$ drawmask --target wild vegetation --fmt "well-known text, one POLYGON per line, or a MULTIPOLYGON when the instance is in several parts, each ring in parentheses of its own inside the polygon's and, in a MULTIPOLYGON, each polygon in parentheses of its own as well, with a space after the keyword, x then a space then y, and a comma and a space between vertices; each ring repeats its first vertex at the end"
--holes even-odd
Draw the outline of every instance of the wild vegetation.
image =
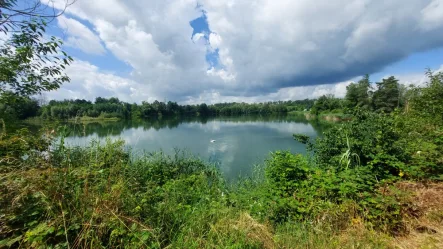
MULTIPOLYGON (((1 142, 1 214, 1 245, 8 247, 101 248, 161 248, 165 247, 180 248, 320 248, 377 248, 396 247, 394 237, 417 234, 430 237, 422 241, 431 248, 438 248, 442 242, 441 232, 443 217, 441 198, 442 186, 438 184, 443 175, 443 118, 442 114, 443 74, 428 73, 430 80, 426 87, 410 89, 407 109, 398 109, 389 114, 384 114, 356 109, 351 121, 333 126, 320 138, 313 142, 303 135, 294 135, 296 140, 306 144, 313 154, 304 155, 281 151, 273 152, 262 167, 257 168, 255 175, 231 185, 226 182, 216 168, 190 155, 180 152, 173 156, 156 153, 135 157, 124 146, 124 141, 107 142, 92 141, 88 147, 66 147, 63 138, 67 129, 62 127, 55 130, 50 128, 35 136, 22 129, 14 133, 2 133, 1 142), (416 203, 417 198, 430 198, 425 195, 434 194, 433 203, 416 203), (55 134, 61 136, 61 140, 53 141, 55 134)), ((398 239, 407 244, 407 239, 398 239)))
MULTIPOLYGON (((294 134, 294 139, 305 144, 310 152, 305 155, 281 151, 272 152, 262 166, 258 166, 253 176, 229 184, 215 167, 191 155, 178 151, 172 156, 154 152, 135 156, 123 141, 92 141, 86 147, 69 147, 63 142, 69 131, 68 126, 47 126, 38 133, 23 129, 8 130, 8 121, 1 120, 0 148, 0 247, 5 248, 393 248, 443 248, 443 78, 443 73, 427 71, 428 83, 422 87, 412 87, 402 90, 395 78, 388 78, 377 84, 377 91, 371 92, 368 76, 358 83, 349 85, 345 100, 319 99, 312 108, 319 112, 337 107, 328 101, 339 102, 352 117, 351 121, 335 125, 314 141, 302 134, 294 134), (327 104, 329 109, 318 108, 327 104)), ((32 102, 31 95, 56 88, 70 79, 63 73, 63 67, 70 62, 70 57, 59 51, 59 41, 42 42, 45 24, 43 18, 28 22, 11 23, 14 33, 0 50, 0 77, 3 108, 2 118, 20 114, 22 118, 36 112, 20 111, 18 101, 32 102), (36 57, 42 54, 49 57, 39 62, 36 57)), ((126 106, 116 99, 100 99, 93 104, 87 101, 73 101, 53 102, 48 105, 47 115, 52 116, 52 107, 63 108, 81 107, 63 118, 88 115, 95 110, 95 114, 114 113, 125 116, 118 108, 126 106)), ((263 104, 222 104, 214 106, 231 114, 275 106, 276 110, 285 103, 263 104)), ((163 109, 145 103, 148 115, 164 116, 163 109)), ((292 111, 305 110, 311 101, 300 102, 292 111)), ((17 1, 1 1, 0 7, 11 9, 17 1)), ((209 106, 199 105, 195 112, 203 115, 209 106)), ((131 107, 129 117, 137 112, 131 107)))
POLYGON ((407 87, 399 83, 399 81, 393 76, 383 79, 379 82, 376 82, 374 87, 370 80, 369 75, 365 75, 362 79, 355 83, 348 84, 345 98, 341 99, 331 95, 324 95, 317 99, 310 110, 310 113, 318 116, 332 114, 352 114, 356 108, 364 110, 382 113, 388 113, 392 112, 397 108, 404 108, 411 92, 410 89, 414 88, 414 86, 407 87))

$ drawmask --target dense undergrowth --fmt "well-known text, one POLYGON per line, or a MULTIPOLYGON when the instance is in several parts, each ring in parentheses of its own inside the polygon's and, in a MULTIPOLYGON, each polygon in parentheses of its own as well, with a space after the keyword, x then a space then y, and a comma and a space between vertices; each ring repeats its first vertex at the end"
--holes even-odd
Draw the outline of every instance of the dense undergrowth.
MULTIPOLYGON (((349 226, 348 210, 353 204, 330 204, 318 206, 323 216, 308 209, 302 211, 295 205, 291 215, 286 213, 288 203, 286 198, 277 196, 280 186, 256 178, 243 181, 237 186, 228 186, 216 169, 193 157, 179 152, 173 158, 162 154, 151 154, 132 159, 121 141, 101 143, 93 141, 88 147, 67 148, 59 143, 50 155, 28 157, 19 168, 9 165, 1 174, 1 246, 18 248, 163 248, 168 246, 174 248, 273 248, 279 246, 293 249, 295 238, 303 239, 300 245, 311 246, 328 245, 330 236, 349 226), (276 220, 282 217, 288 217, 286 222, 276 220), (342 211, 332 211, 336 207, 340 207, 342 211)), ((376 245, 382 242, 368 233, 376 245)), ((342 247, 337 239, 335 246, 342 247)))
MULTIPOLYGON (((26 129, 6 133, 4 126, 0 139, 0 194, 0 247, 23 248, 376 248, 395 247, 397 239, 416 232, 430 233, 435 238, 440 238, 443 225, 443 201, 435 194, 436 205, 417 200, 417 185, 426 190, 443 179, 443 92, 442 75, 431 76, 428 87, 415 90, 406 109, 386 114, 355 110, 351 121, 336 125, 314 142, 304 135, 293 135, 296 140, 306 144, 311 153, 303 155, 282 151, 273 152, 262 168, 258 167, 253 176, 241 180, 233 185, 226 182, 215 167, 183 152, 178 152, 173 156, 155 153, 134 157, 123 141, 92 141, 88 147, 66 147, 63 140, 64 129, 48 129, 41 134, 31 134, 26 129), (55 134, 62 137, 55 142, 55 134)), ((438 248, 443 241, 434 239, 428 246, 438 248)))

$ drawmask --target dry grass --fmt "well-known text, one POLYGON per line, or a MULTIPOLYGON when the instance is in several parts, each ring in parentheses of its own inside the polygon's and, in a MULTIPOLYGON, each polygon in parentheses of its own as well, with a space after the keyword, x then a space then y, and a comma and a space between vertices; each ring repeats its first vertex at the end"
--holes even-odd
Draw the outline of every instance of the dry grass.
POLYGON ((412 212, 405 216, 405 222, 407 225, 409 232, 408 236, 398 237, 393 240, 393 245, 397 248, 405 249, 420 248, 426 249, 443 248, 443 183, 421 183, 403 182, 396 185, 401 189, 412 193, 412 204, 413 202, 415 207, 411 208, 412 212))
POLYGON ((265 248, 269 249, 274 247, 273 235, 270 226, 265 225, 258 222, 254 219, 247 213, 242 213, 238 221, 234 223, 233 228, 245 232, 248 238, 255 241, 259 241, 263 246, 265 248))
POLYGON ((387 235, 382 233, 367 229, 363 223, 354 223, 345 231, 340 234, 337 241, 336 246, 330 248, 353 248, 351 249, 358 248, 366 249, 381 248, 395 248, 390 245, 390 237, 387 235))
POLYGON ((382 249, 387 248, 391 248, 390 243, 391 238, 387 235, 368 229, 361 223, 356 223, 348 226, 345 230, 339 231, 334 231, 329 228, 327 228, 310 224, 298 225, 289 226, 280 230, 276 236, 277 248, 294 249, 324 248, 333 249, 343 249, 347 248, 352 249, 374 249, 378 248, 382 249))
POLYGON ((255 242, 252 244, 258 244, 262 248, 271 249, 276 248, 273 237, 273 233, 272 229, 269 225, 260 223, 254 219, 247 213, 241 213, 237 219, 223 219, 211 227, 212 232, 221 236, 225 236, 229 233, 234 233, 241 234, 241 236, 245 236, 246 241, 255 242))
POLYGON ((409 198, 409 204, 405 206, 403 214, 407 232, 405 236, 391 237, 383 233, 368 229, 360 219, 350 219, 352 223, 342 230, 332 233, 320 228, 313 228, 306 230, 301 227, 290 227, 286 230, 278 231, 272 231, 271 227, 265 224, 261 224, 246 213, 241 214, 237 219, 223 219, 212 228, 219 233, 236 231, 241 233, 250 241, 255 241, 264 248, 382 248, 396 248, 403 249, 422 248, 424 249, 443 248, 443 183, 424 183, 402 182, 395 185, 396 187, 411 194, 409 198))

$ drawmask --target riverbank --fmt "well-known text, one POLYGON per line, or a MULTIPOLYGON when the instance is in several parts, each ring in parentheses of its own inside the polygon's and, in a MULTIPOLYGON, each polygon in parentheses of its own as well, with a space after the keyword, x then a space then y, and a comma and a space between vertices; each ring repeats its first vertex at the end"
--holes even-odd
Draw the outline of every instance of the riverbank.
POLYGON ((40 117, 35 117, 29 118, 25 120, 19 121, 21 122, 29 124, 40 125, 51 123, 61 123, 65 122, 78 123, 84 123, 105 122, 114 122, 121 121, 122 119, 115 117, 108 118, 104 117, 94 117, 82 116, 84 117, 79 117, 67 119, 44 119, 40 117))
POLYGON ((308 120, 312 120, 319 119, 330 122, 336 122, 349 121, 352 117, 352 115, 345 114, 343 113, 322 113, 318 115, 311 114, 309 111, 292 111, 287 113, 289 114, 287 115, 299 116, 303 116, 308 120))
POLYGON ((115 117, 109 117, 111 118, 103 117, 94 117, 82 116, 84 117, 80 117, 68 119, 69 122, 79 122, 83 123, 96 122, 114 122, 119 121, 122 119, 115 117))

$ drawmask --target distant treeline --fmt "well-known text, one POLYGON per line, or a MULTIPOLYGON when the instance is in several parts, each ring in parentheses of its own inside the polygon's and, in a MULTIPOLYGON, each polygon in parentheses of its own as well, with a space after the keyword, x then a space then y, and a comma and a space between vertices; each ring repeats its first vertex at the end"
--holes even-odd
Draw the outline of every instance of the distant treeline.
MULTIPOLYGON (((96 98, 94 102, 82 99, 56 101, 52 100, 46 104, 40 105, 38 100, 27 97, 21 97, 14 103, 6 105, 0 105, 0 112, 6 116, 15 116, 15 118, 22 119, 39 116, 45 119, 57 119, 62 120, 85 117, 98 118, 142 119, 149 118, 155 118, 165 116, 219 116, 217 115, 230 116, 257 114, 267 115, 270 114, 285 114, 289 111, 298 111, 309 110, 316 100, 309 100, 281 101, 249 104, 247 103, 221 103, 210 105, 205 104, 189 105, 180 105, 175 102, 163 102, 155 101, 151 103, 144 101, 140 104, 123 102, 116 98, 104 98, 100 97, 96 98)), ((2 103, 9 103, 3 100, 2 103)))
POLYGON ((141 119, 169 116, 232 116, 256 114, 264 115, 275 114, 284 114, 291 112, 309 111, 314 115, 334 113, 349 113, 357 108, 371 111, 389 113, 396 108, 405 107, 415 91, 413 86, 407 87, 399 83, 397 79, 392 76, 374 84, 371 83, 368 74, 359 81, 348 85, 345 98, 337 98, 333 95, 324 95, 316 99, 311 99, 288 101, 279 101, 259 103, 221 103, 210 105, 204 103, 193 105, 180 105, 174 101, 163 102, 155 101, 151 103, 144 101, 140 104, 123 102, 117 98, 96 98, 94 102, 82 99, 56 101, 52 100, 45 104, 39 104, 38 100, 28 97, 11 96, 4 94, 0 96, 0 116, 22 119, 39 116, 45 119, 53 119, 64 120, 83 117, 100 118, 141 119))

